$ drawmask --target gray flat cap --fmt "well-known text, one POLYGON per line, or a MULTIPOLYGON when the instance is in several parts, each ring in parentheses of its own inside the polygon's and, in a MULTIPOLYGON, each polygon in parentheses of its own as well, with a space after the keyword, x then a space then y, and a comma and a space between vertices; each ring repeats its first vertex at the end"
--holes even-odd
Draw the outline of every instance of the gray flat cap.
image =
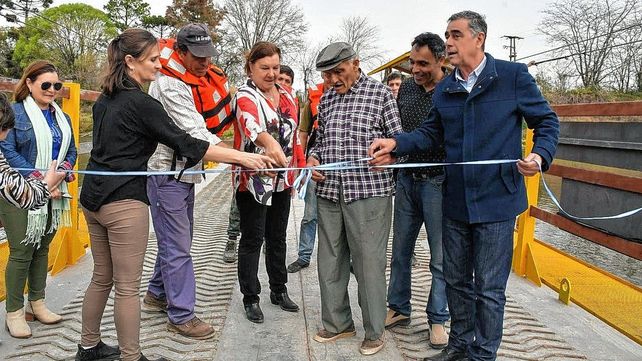
POLYGON ((336 42, 330 44, 320 51, 316 60, 316 71, 327 71, 337 66, 342 62, 353 58, 357 55, 351 45, 345 42, 336 42))

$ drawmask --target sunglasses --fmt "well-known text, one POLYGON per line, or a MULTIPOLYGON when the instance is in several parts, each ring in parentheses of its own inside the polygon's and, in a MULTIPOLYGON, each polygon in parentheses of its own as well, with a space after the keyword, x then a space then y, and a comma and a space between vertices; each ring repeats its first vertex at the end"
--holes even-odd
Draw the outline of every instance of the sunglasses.
POLYGON ((57 91, 61 90, 63 86, 63 83, 59 82, 54 83, 48 82, 44 82, 42 83, 41 84, 41 88, 44 92, 45 91, 49 89, 53 86, 54 90, 57 91))

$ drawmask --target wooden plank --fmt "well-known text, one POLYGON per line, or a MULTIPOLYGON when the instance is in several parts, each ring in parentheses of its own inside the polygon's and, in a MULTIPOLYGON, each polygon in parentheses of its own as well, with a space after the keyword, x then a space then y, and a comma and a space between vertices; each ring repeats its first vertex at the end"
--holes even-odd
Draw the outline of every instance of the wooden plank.
POLYGON ((13 92, 18 81, 19 80, 10 79, 12 80, 10 80, 5 79, 0 81, 0 91, 7 92, 13 92))
POLYGON ((642 101, 628 101, 624 102, 594 103, 570 104, 553 105, 552 107, 559 117, 586 116, 642 116, 642 101))
POLYGON ((642 260, 642 244, 605 233, 599 230, 582 225, 562 216, 548 212, 534 206, 530 206, 529 214, 534 217, 575 235, 586 239, 638 260, 642 260))
POLYGON ((553 164, 546 174, 552 175, 583 182, 636 193, 642 194, 642 179, 634 177, 614 174, 608 172, 582 169, 555 164, 553 164))
POLYGON ((80 95, 80 99, 82 100, 96 102, 99 96, 100 96, 101 92, 88 90, 81 90, 80 95))

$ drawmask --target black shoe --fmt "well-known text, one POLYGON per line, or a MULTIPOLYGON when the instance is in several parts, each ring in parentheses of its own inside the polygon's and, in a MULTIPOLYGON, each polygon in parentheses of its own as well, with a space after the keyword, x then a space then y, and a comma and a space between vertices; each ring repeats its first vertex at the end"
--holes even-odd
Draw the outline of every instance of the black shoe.
POLYGON ((282 310, 290 312, 298 312, 299 306, 294 303, 288 296, 287 292, 278 293, 270 292, 270 299, 272 304, 280 306, 282 310))
POLYGON ((121 352, 117 346, 109 346, 105 344, 100 340, 97 345, 93 347, 88 349, 84 349, 81 345, 78 345, 78 350, 75 357, 75 361, 87 361, 102 360, 106 361, 111 360, 119 360, 121 352))
POLYGON ((430 357, 424 358, 424 361, 464 361, 468 360, 466 352, 460 351, 448 347, 444 349, 438 354, 430 357))
POLYGON ((264 319, 264 316, 258 302, 256 303, 255 303, 244 305, 245 310, 247 319, 252 322, 257 323, 263 323, 264 319))
POLYGON ((146 357, 141 353, 140 357, 138 361, 169 361, 169 360, 163 357, 162 357, 155 359, 149 359, 146 357))
POLYGON ((300 271, 301 269, 306 268, 309 266, 309 263, 305 263, 303 262, 299 259, 298 259, 292 263, 289 266, 288 264, 287 271, 289 273, 295 273, 300 271))

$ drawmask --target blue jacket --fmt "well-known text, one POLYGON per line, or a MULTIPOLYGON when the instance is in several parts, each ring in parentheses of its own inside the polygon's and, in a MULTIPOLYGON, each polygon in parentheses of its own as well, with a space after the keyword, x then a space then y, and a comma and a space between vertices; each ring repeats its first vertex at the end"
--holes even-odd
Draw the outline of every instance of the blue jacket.
MULTIPOLYGON (((10 166, 14 168, 34 168, 36 159, 37 151, 35 136, 32 124, 26 113, 24 106, 22 102, 18 102, 11 105, 15 114, 15 126, 8 134, 6 139, 0 142, 0 148, 10 166)), ((73 135, 65 159, 73 167, 76 161, 77 155, 73 135)), ((33 171, 19 171, 24 176, 30 175, 33 171)), ((70 122, 69 116, 65 114, 66 119, 70 122)))
MULTIPOLYGON (((517 159, 522 157, 522 118, 526 121, 527 126, 534 130, 534 152, 543 158, 543 170, 547 170, 555 155, 559 132, 559 120, 541 94, 535 82, 524 64, 496 60, 487 53, 487 62, 470 95, 457 80, 454 71, 438 84, 433 97, 433 106, 428 117, 419 128, 410 133, 403 133, 396 136, 398 156, 427 150, 444 142, 447 162, 501 159, 517 159)), ((444 187, 444 215, 452 219, 468 223, 496 222, 513 218, 526 209, 527 203, 523 177, 518 171, 516 164, 507 163, 498 165, 447 166, 444 187)))

